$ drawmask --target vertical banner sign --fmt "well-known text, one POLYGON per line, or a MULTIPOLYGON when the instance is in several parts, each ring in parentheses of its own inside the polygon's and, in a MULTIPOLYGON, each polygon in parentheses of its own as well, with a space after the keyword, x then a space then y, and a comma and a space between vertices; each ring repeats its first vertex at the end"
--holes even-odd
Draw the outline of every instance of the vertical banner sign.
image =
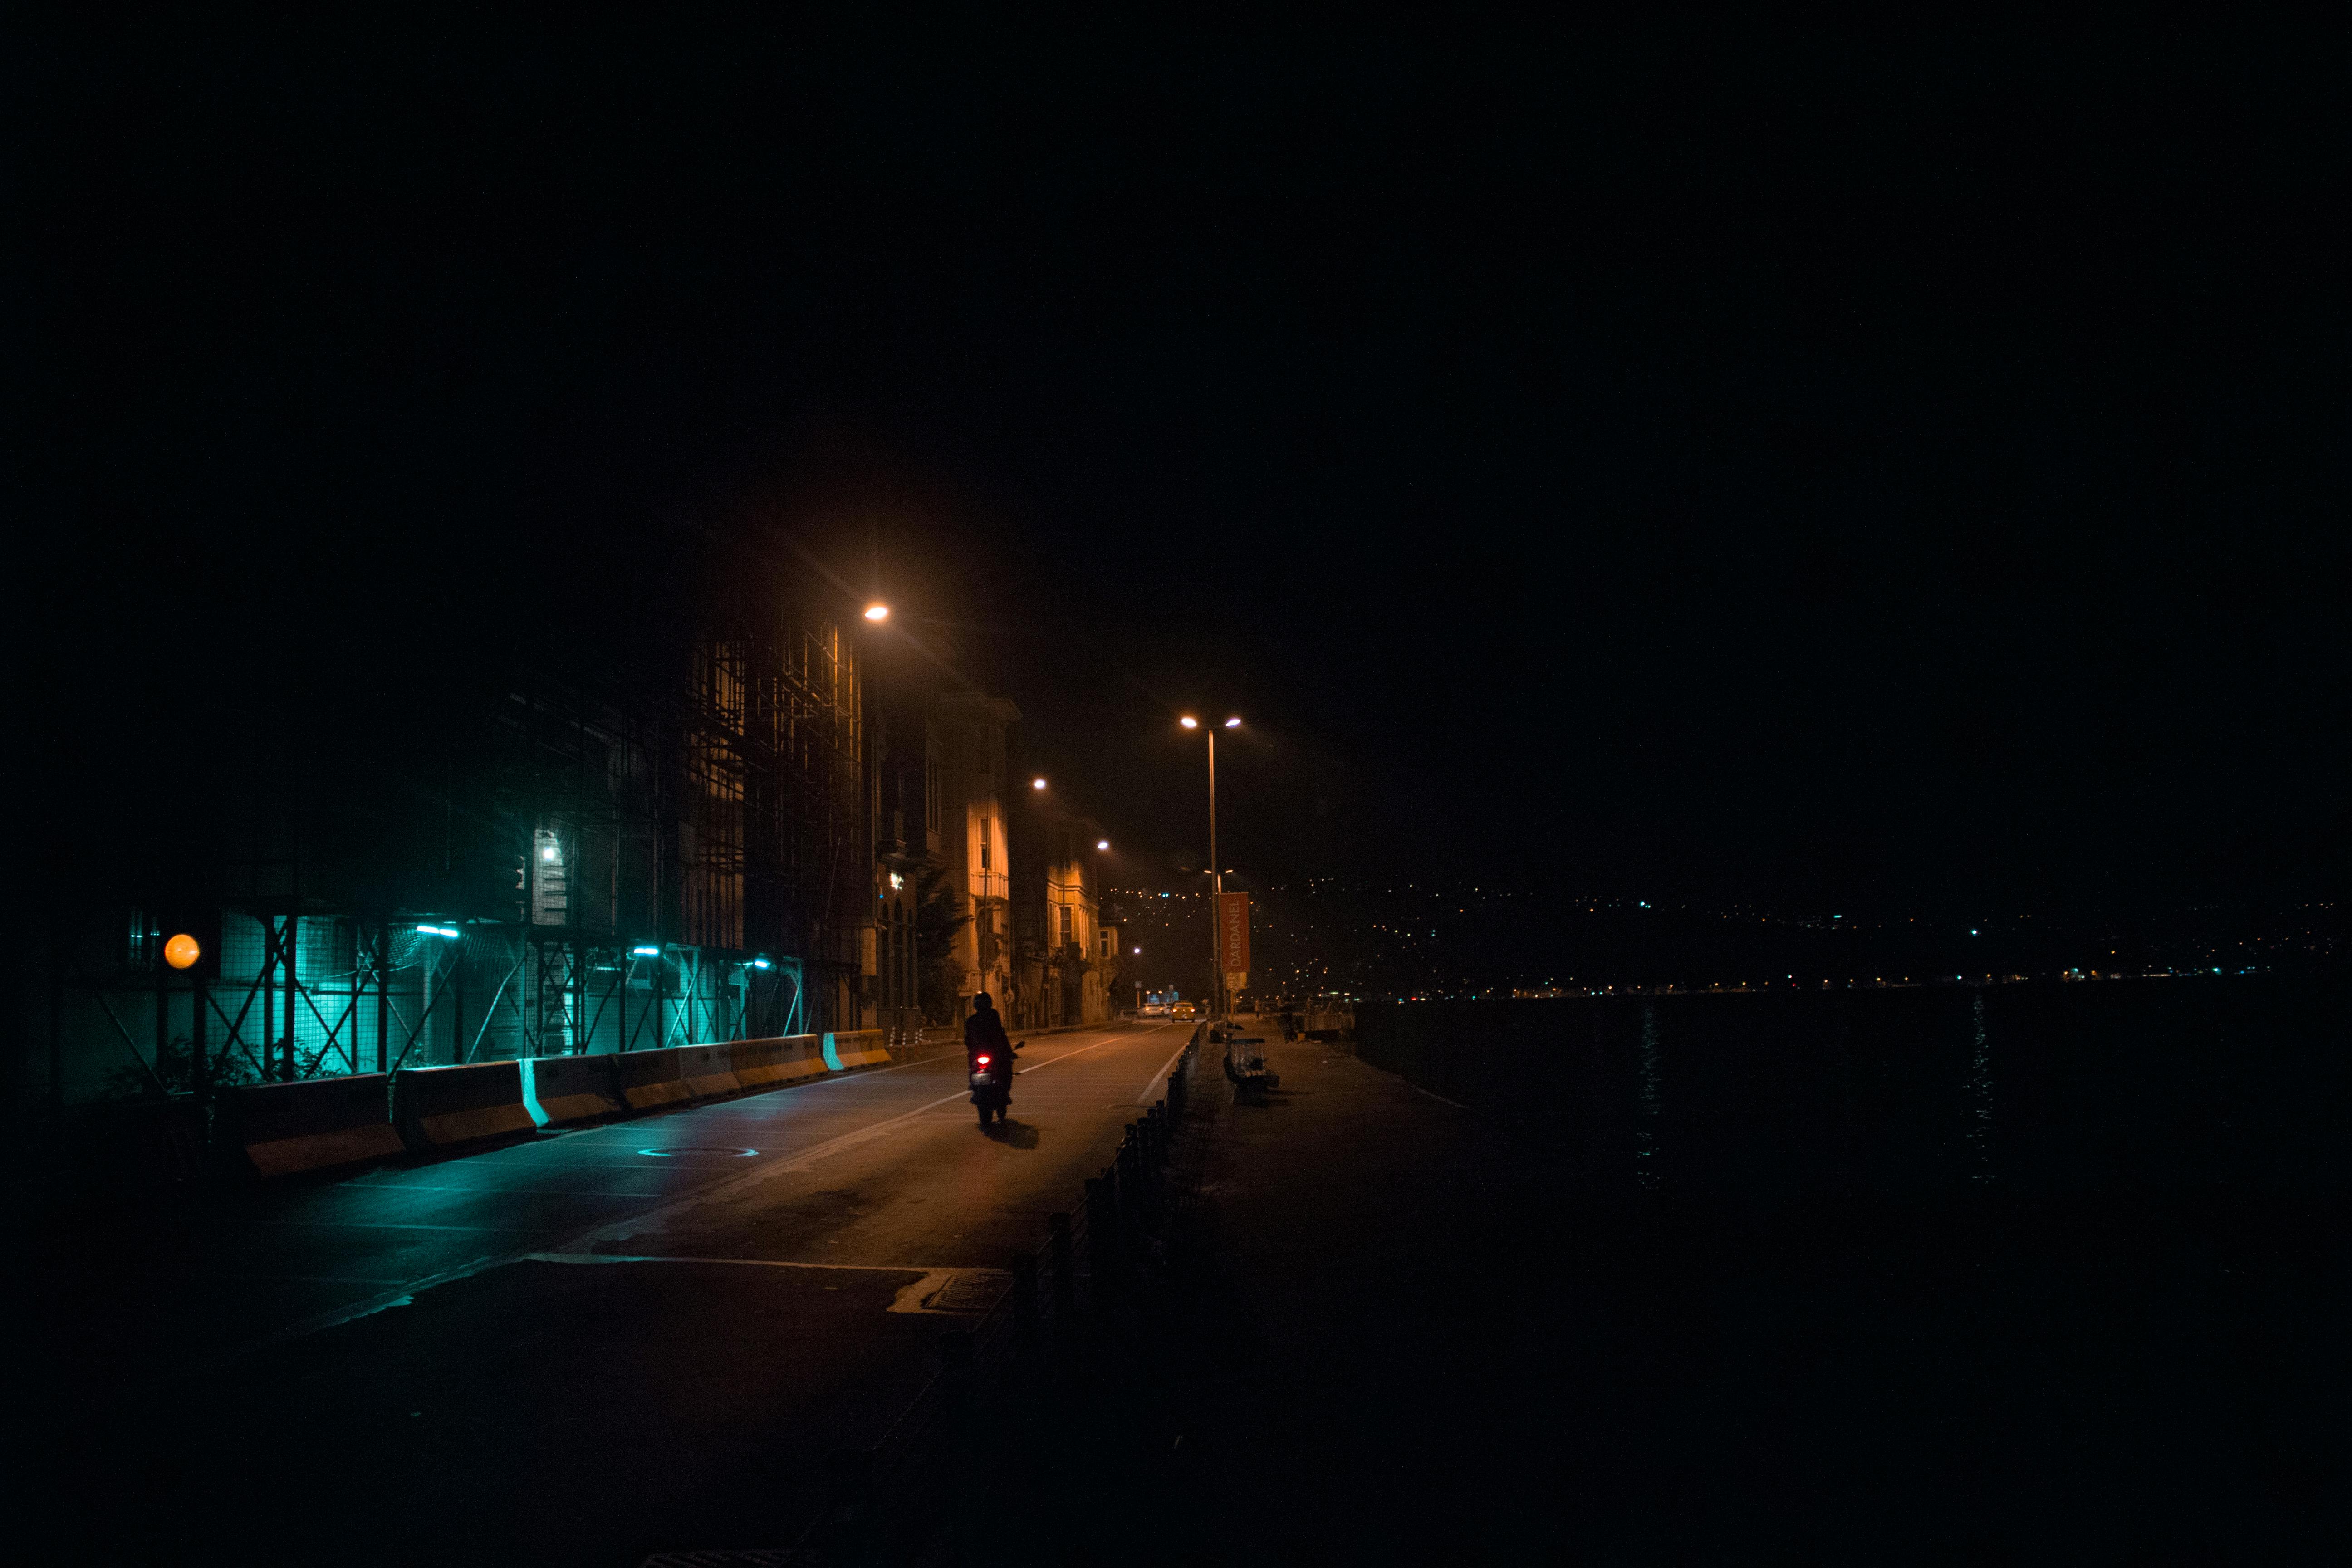
POLYGON ((1245 975, 1250 964, 1249 934, 1249 896, 1245 893, 1223 893, 1217 895, 1220 967, 1227 975, 1229 986, 1236 990, 1245 984, 1245 980, 1234 977, 1245 975))

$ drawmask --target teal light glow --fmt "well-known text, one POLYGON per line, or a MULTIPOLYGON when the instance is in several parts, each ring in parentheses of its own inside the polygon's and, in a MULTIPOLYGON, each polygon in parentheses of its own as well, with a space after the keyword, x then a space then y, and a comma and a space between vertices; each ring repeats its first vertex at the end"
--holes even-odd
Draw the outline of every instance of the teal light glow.
POLYGON ((458 939, 462 934, 457 928, 427 924, 419 924, 415 927, 417 933, 435 936, 451 940, 458 939))
POLYGON ((771 962, 764 958, 756 958, 751 961, 751 967, 761 970, 766 970, 772 967, 771 962))
POLYGON ((836 1054, 835 1034, 827 1031, 823 1037, 822 1054, 828 1069, 835 1072, 845 1070, 836 1054))
POLYGON ((641 945, 632 948, 631 952, 635 957, 659 957, 660 950, 657 946, 641 945))
POLYGON ((551 1119, 544 1110, 536 1093, 534 1060, 527 1058, 520 1060, 518 1064, 520 1073, 523 1105, 538 1127, 544 1128, 551 1124, 551 1119))

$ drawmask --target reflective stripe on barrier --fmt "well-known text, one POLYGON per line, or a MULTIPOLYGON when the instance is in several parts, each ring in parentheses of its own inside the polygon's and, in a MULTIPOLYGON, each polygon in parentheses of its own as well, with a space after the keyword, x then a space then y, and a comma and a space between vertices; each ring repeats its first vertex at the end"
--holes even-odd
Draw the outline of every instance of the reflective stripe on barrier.
POLYGON ((824 1048, 825 1065, 835 1071, 856 1067, 888 1065, 887 1033, 882 1030, 865 1030, 825 1034, 824 1048))
POLYGON ((525 1102, 523 1066, 516 1060, 404 1069, 394 1074, 393 1104, 394 1124, 410 1147, 420 1149, 447 1146, 493 1137, 534 1131, 540 1124, 525 1102))
POLYGON ((619 1114, 625 1109, 614 1085, 614 1055, 607 1054, 526 1058, 522 1062, 524 1104, 540 1125, 560 1124, 619 1114))
POLYGON ((241 1148, 261 1176, 275 1177, 361 1163, 403 1153, 404 1145, 391 1121, 387 1074, 364 1074, 288 1083, 245 1086, 223 1090, 219 1102, 226 1140, 241 1148))
POLYGON ((727 1046, 734 1076, 743 1089, 764 1088, 824 1075, 826 1068, 820 1037, 813 1035, 729 1042, 727 1046))

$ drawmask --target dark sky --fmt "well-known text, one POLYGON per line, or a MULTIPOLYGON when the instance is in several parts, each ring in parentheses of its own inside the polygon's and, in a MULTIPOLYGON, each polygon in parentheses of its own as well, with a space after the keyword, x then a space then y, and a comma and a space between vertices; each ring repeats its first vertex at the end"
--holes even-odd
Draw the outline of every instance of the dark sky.
POLYGON ((1024 709, 1024 755, 1112 830, 1138 881, 1203 853, 1198 752, 1170 723, 1189 704, 1249 718, 1223 752, 1227 862, 1261 876, 1445 871, 1613 891, 1951 905, 2336 894, 2346 868, 2347 311, 2334 231, 2347 170, 2341 36, 2078 30, 1829 33, 1356 32, 1258 23, 1222 36, 908 24, 888 36, 698 32, 610 15, 522 31, 456 16, 232 33, 157 23, 10 47, 12 407, 31 672, 61 709, 99 689, 125 720, 281 659, 329 686, 562 609, 533 582, 626 576, 682 528, 793 536, 862 586, 872 545, 903 617, 1024 709))

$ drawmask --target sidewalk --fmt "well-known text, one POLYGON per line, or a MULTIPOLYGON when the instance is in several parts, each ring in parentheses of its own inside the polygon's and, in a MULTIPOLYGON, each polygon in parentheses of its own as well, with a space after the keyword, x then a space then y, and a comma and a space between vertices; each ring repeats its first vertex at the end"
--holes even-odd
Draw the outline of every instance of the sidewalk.
POLYGON ((1234 1564, 1525 1560, 1549 1540, 1553 1453, 1563 1415, 1545 1365, 1529 1354, 1545 1295, 1511 1239, 1503 1151, 1475 1119, 1326 1044, 1270 1039, 1265 1051, 1282 1083, 1262 1104, 1238 1103, 1222 1075, 1223 1047, 1204 1045, 1194 1104, 1208 1139, 1197 1204, 1179 1241, 1181 1259, 1146 1315, 1110 1331, 1065 1368, 1059 1387, 1012 1438, 1022 1479, 998 1549, 1003 1562, 1234 1564))
POLYGON ((1480 1121, 1324 1042, 1289 1043, 1244 1022, 1267 1037, 1266 1060, 1281 1081, 1262 1105, 1235 1100, 1219 1078, 1218 1119, 1203 1184, 1202 1253, 1212 1268, 1195 1313, 1202 1496, 1223 1493, 1212 1557, 1227 1562, 1497 1561, 1555 1550, 1556 1450, 1566 1418, 1558 1361, 1544 1343, 1549 1268, 1517 1221, 1519 1205, 1505 1148, 1480 1121))

